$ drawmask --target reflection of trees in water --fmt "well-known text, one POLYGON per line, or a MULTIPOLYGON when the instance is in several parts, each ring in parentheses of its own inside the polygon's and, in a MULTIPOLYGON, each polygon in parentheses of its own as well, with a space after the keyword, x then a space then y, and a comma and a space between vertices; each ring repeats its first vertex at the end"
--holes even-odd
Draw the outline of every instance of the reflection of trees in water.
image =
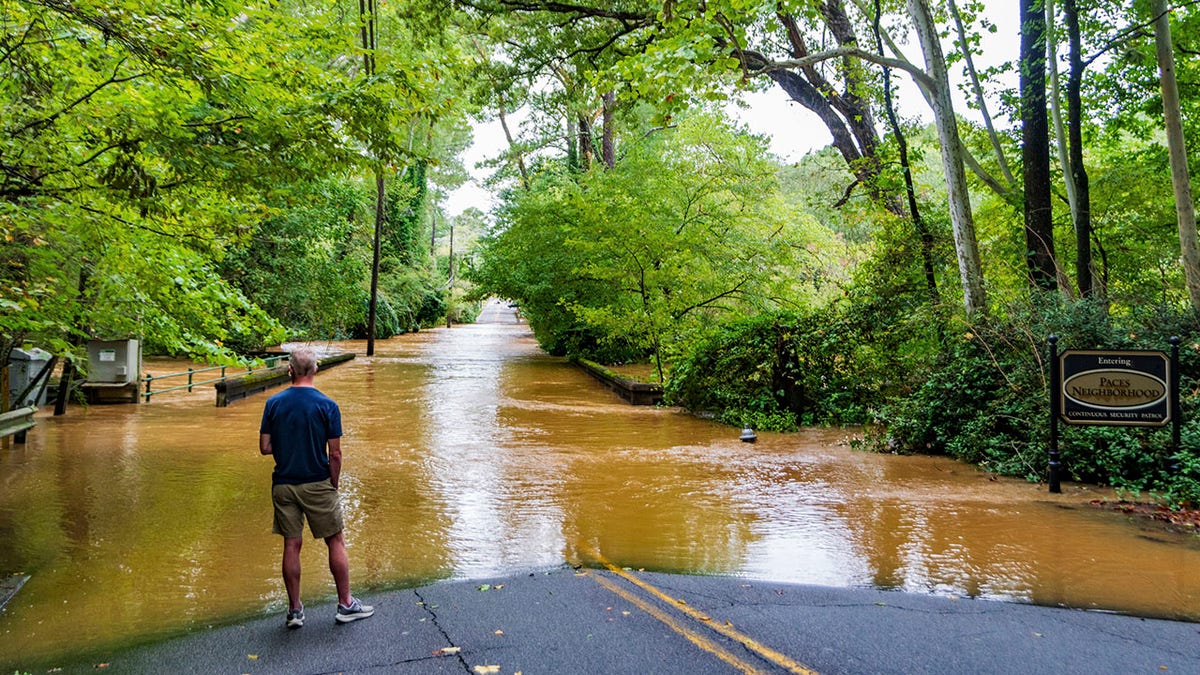
POLYGON ((737 481, 737 467, 722 468, 703 461, 681 461, 677 456, 663 462, 662 450, 626 450, 575 457, 562 491, 566 514, 563 526, 569 560, 595 564, 597 554, 617 565, 666 571, 709 574, 736 573, 741 569, 750 544, 755 540, 756 513, 739 508, 739 498, 720 486, 737 481))
POLYGON ((343 417, 344 476, 341 487, 354 586, 375 586, 422 582, 447 576, 450 568, 449 522, 442 496, 430 488, 435 476, 425 454, 436 423, 426 412, 427 386, 435 378, 434 367, 423 358, 432 334, 416 334, 378 342, 374 358, 359 358, 339 370, 318 375, 317 384, 338 401, 343 417))
POLYGON ((1200 545, 1180 538, 1148 539, 1113 519, 1074 502, 1036 501, 1045 488, 1006 480, 990 482, 987 474, 948 459, 869 457, 871 461, 838 463, 837 469, 846 488, 843 501, 831 504, 847 527, 853 547, 870 568, 874 584, 881 588, 1027 601, 1049 606, 1096 607, 1146 615, 1196 620, 1196 602, 1200 600, 1200 580, 1181 571, 1200 562, 1200 545))

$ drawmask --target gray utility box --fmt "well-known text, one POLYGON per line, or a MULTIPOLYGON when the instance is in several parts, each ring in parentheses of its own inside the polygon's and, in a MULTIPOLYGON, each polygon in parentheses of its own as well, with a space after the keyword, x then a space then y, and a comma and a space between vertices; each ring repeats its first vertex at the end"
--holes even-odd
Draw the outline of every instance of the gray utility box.
POLYGON ((141 366, 141 353, 139 340, 134 339, 114 341, 89 341, 88 346, 88 383, 119 384, 129 384, 138 382, 141 366))
POLYGON ((27 349, 13 349, 9 358, 9 385, 10 409, 15 409, 31 405, 40 406, 46 404, 46 397, 47 388, 42 386, 49 373, 43 373, 51 358, 51 353, 37 348, 27 349), (16 397, 22 393, 39 374, 43 378, 26 396, 24 400, 18 401, 16 397))

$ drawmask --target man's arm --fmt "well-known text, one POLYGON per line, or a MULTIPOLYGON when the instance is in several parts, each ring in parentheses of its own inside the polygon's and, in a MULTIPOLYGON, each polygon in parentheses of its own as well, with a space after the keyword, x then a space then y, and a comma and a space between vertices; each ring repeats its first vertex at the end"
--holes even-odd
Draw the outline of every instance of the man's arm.
POLYGON ((333 487, 338 488, 342 463, 341 443, 340 445, 341 437, 333 438, 327 440, 329 460, 330 478, 333 487))
POLYGON ((260 433, 260 437, 259 450, 262 455, 270 455, 273 451, 271 440, 271 435, 267 433, 260 433))

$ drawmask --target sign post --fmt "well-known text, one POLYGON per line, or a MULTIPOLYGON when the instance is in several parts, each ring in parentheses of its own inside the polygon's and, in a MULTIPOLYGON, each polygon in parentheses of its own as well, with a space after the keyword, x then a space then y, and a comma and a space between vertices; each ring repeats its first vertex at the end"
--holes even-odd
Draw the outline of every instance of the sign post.
POLYGON ((1059 448, 1058 420, 1061 413, 1060 400, 1056 393, 1061 390, 1061 375, 1058 358, 1058 335, 1051 335, 1049 338, 1050 348, 1051 380, 1051 442, 1049 454, 1049 492, 1054 493, 1061 493, 1060 478, 1060 472, 1061 466, 1059 448))
POLYGON ((1058 353, 1058 336, 1049 337, 1051 362, 1051 433, 1049 490, 1055 493, 1061 492, 1058 435, 1058 421, 1073 425, 1137 426, 1158 426, 1173 425, 1172 444, 1172 470, 1177 469, 1180 427, 1178 385, 1178 337, 1171 337, 1171 354, 1155 351, 1115 350, 1068 350, 1058 353))

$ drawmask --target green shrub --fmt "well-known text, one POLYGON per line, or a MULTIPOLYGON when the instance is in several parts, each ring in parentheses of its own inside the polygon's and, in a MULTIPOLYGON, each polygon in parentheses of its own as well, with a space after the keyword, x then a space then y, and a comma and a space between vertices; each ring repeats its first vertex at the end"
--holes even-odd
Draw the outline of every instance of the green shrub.
POLYGON ((1039 480, 1046 478, 1049 448, 1050 368, 1047 337, 1059 335, 1059 349, 1169 349, 1168 338, 1175 334, 1182 339, 1180 375, 1183 426, 1179 473, 1169 470, 1174 460, 1170 429, 1060 425, 1061 460, 1069 478, 1141 492, 1157 492, 1175 503, 1200 502, 1200 464, 1195 453, 1200 439, 1200 423, 1192 421, 1200 410, 1196 379, 1200 364, 1200 332, 1191 316, 1162 306, 1111 316, 1101 303, 1086 301, 1069 302, 1049 293, 1026 302, 1001 308, 991 317, 950 338, 923 381, 909 395, 888 401, 880 417, 887 430, 887 448, 904 452, 943 453, 999 473, 1039 480))
MULTIPOLYGON (((401 327, 399 318, 388 297, 381 293, 377 295, 376 314, 375 338, 381 340, 390 338, 407 330, 407 327, 401 327)), ((362 308, 361 320, 351 327, 351 339, 367 339, 369 332, 369 293, 363 291, 360 301, 362 308)))
POLYGON ((673 363, 665 390, 666 402, 713 416, 731 425, 747 425, 766 430, 793 430, 799 425, 864 423, 870 419, 872 409, 881 403, 880 378, 871 375, 869 359, 859 358, 862 343, 854 325, 830 310, 803 314, 787 313, 767 314, 721 326, 693 346, 683 357, 673 363))

